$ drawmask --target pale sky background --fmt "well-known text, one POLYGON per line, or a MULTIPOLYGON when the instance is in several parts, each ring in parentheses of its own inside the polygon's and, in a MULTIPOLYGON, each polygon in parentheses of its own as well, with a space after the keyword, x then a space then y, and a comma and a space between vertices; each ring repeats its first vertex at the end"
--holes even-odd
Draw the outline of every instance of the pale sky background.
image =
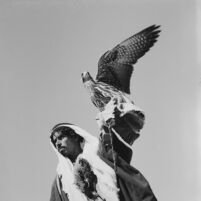
POLYGON ((88 95, 82 84, 80 76, 83 71, 88 70, 95 77, 97 70, 97 61, 103 53, 131 35, 153 24, 161 25, 162 32, 157 43, 136 65, 131 84, 132 98, 138 106, 144 110, 146 115, 146 124, 139 139, 134 143, 132 164, 141 171, 148 180, 155 194, 159 201, 200 201, 201 177, 199 170, 201 166, 201 139, 199 131, 201 125, 199 99, 201 84, 201 72, 199 67, 201 46, 198 46, 201 25, 199 5, 195 1, 175 0, 129 0, 40 0, 0 0, 0 90, 1 94, 0 105, 0 130, 1 134, 0 147, 1 168, 0 173, 0 196, 2 201, 42 201, 49 200, 51 186, 56 173, 57 159, 49 143, 49 136, 51 128, 58 122, 71 122, 76 124, 97 136, 98 131, 95 119, 97 111, 91 103, 88 95))

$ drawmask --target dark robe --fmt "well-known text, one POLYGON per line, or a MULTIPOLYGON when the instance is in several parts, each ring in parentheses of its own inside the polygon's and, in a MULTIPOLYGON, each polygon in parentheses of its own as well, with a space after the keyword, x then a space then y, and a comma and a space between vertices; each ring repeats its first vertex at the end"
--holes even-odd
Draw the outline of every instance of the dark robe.
POLYGON ((124 144, 112 133, 113 139, 113 149, 114 151, 112 153, 111 139, 109 134, 105 134, 101 136, 99 146, 99 155, 103 161, 104 161, 111 167, 115 170, 117 178, 117 182, 119 189, 120 189, 119 194, 120 201, 157 201, 157 200, 148 182, 145 178, 140 171, 130 165, 130 163, 132 156, 132 150, 124 144), (114 160, 115 158, 116 165, 114 168, 114 160))

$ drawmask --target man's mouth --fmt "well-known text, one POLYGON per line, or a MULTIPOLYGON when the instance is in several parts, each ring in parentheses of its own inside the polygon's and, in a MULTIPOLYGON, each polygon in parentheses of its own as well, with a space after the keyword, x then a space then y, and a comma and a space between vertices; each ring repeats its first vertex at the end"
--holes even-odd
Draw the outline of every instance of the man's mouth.
POLYGON ((59 152, 66 150, 65 149, 65 147, 61 147, 60 149, 59 147, 59 152))

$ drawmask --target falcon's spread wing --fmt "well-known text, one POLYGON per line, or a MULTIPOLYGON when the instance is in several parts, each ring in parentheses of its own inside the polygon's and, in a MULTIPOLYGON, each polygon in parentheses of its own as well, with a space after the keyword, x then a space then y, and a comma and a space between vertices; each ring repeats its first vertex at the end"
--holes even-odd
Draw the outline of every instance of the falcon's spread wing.
POLYGON ((138 59, 144 55, 153 45, 157 40, 160 30, 158 29, 160 26, 153 25, 130 37, 119 44, 111 50, 102 55, 98 63, 98 73, 96 78, 98 82, 99 81, 106 83, 115 87, 127 93, 130 93, 130 80, 132 73, 133 69, 132 65, 136 63, 138 59))

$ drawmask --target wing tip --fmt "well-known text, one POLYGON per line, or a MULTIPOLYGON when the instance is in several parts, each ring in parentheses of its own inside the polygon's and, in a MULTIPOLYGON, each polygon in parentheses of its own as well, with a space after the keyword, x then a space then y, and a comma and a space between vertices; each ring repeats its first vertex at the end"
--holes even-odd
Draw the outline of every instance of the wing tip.
POLYGON ((142 30, 140 33, 143 33, 147 35, 158 35, 161 31, 160 27, 161 29, 161 25, 158 25, 154 24, 142 30))
POLYGON ((152 25, 146 28, 156 29, 158 29, 162 26, 160 25, 158 25, 154 24, 152 25))

